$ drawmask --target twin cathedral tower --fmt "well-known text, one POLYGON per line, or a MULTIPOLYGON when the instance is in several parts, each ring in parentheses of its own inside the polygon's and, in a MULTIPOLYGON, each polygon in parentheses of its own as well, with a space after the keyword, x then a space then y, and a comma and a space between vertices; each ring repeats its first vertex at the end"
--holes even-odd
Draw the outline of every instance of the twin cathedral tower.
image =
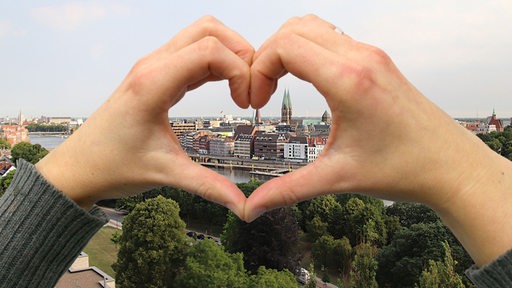
MULTIPOLYGON (((290 96, 290 93, 288 89, 285 89, 282 102, 281 113, 281 123, 284 123, 288 125, 291 125, 292 121, 292 108, 290 96)), ((331 117, 328 111, 326 110, 322 116, 322 122, 329 124, 331 123, 331 117)), ((259 109, 257 109, 255 115, 255 122, 259 124, 262 123, 259 109)))

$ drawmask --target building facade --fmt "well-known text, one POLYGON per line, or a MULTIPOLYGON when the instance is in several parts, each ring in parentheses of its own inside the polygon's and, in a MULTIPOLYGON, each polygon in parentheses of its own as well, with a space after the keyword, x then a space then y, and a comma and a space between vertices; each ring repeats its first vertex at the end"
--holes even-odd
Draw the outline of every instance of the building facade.
POLYGON ((233 156, 234 148, 234 143, 233 139, 221 136, 217 136, 219 137, 214 137, 210 139, 210 145, 209 143, 210 149, 209 154, 213 156, 221 156, 228 157, 233 156))
POLYGON ((308 160, 308 144, 307 137, 303 136, 297 136, 293 137, 290 137, 289 142, 284 144, 284 158, 287 159, 299 160, 304 161, 308 160))
POLYGON ((284 158, 284 145, 288 142, 289 138, 288 134, 280 133, 264 133, 258 132, 254 137, 254 156, 265 159, 280 159, 284 158))

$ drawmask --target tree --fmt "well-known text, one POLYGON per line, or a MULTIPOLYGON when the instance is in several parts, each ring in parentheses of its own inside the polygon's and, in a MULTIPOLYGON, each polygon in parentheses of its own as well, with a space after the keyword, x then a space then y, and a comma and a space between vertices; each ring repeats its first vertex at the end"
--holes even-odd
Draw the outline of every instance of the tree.
POLYGON ((351 287, 358 288, 377 288, 378 286, 376 279, 376 273, 378 264, 376 258, 377 248, 373 246, 369 243, 360 243, 355 249, 356 253, 352 264, 352 268, 350 274, 350 279, 351 287))
POLYGON ((465 287, 462 280, 462 277, 455 272, 454 268, 457 263, 453 258, 451 254, 451 250, 449 245, 447 241, 443 242, 443 246, 445 253, 443 261, 437 261, 429 260, 429 267, 423 271, 420 277, 419 282, 419 288, 436 288, 440 287, 447 288, 463 288, 465 287))
POLYGON ((15 173, 15 171, 11 171, 7 173, 7 174, 0 178, 0 197, 4 194, 12 181, 14 177, 15 173))
POLYGON ((361 243, 368 241, 380 247, 386 243, 387 237, 386 223, 384 221, 384 208, 380 206, 381 204, 376 205, 373 201, 364 202, 360 197, 352 197, 341 205, 341 209, 335 210, 333 219, 337 219, 329 223, 329 231, 336 239, 345 236, 349 239, 352 246, 356 246, 361 243))
POLYGON ((112 265, 116 273, 116 283, 121 287, 173 287, 175 278, 180 271, 184 263, 189 243, 185 233, 185 223, 179 218, 179 206, 175 201, 159 196, 139 204, 123 221, 123 232, 120 239, 120 247, 117 262, 112 265))
POLYGON ((463 275, 463 269, 470 266, 472 262, 471 260, 460 244, 446 226, 439 222, 434 223, 421 224, 415 224, 396 233, 393 239, 388 245, 384 246, 378 255, 378 259, 379 265, 377 273, 377 279, 380 287, 414 287, 429 260, 440 261, 444 258, 445 252, 442 243, 446 240, 452 249, 452 254, 454 259, 463 266, 462 269, 456 271, 459 275, 463 275))
POLYGON ((344 237, 341 239, 335 239, 330 235, 324 235, 314 242, 311 249, 314 262, 316 266, 322 266, 326 268, 332 268, 336 269, 343 274, 349 270, 351 257, 352 257, 352 248, 348 239, 349 238, 344 237))
MULTIPOLYGON (((282 271, 278 271, 274 269, 268 269, 262 266, 257 269, 257 274, 250 276, 248 288, 258 288, 262 287, 269 288, 283 288, 281 287, 300 288, 294 275, 290 272, 286 270, 282 271)), ((205 287, 211 287, 209 286, 202 286, 205 287)), ((227 287, 233 287, 231 286, 224 286, 227 287)))
POLYGON ((239 288, 247 287, 247 276, 243 264, 243 255, 240 253, 231 254, 224 251, 221 247, 211 240, 207 239, 199 242, 192 246, 186 258, 184 266, 181 273, 177 277, 175 283, 175 287, 188 287, 192 288, 197 287, 228 287, 239 288))
POLYGON ((0 138, 0 150, 4 150, 12 148, 11 147, 10 141, 9 143, 6 139, 3 138, 0 138))
POLYGON ((312 242, 314 242, 319 238, 327 234, 328 224, 322 221, 320 217, 319 216, 315 216, 307 225, 307 231, 309 232, 309 236, 312 242))
POLYGON ((14 163, 16 163, 18 159, 23 159, 30 163, 35 164, 41 159, 48 154, 48 150, 47 150, 39 144, 31 144, 27 142, 22 142, 13 146, 11 150, 11 158, 14 163))
POLYGON ((222 242, 227 251, 231 253, 242 252, 244 257, 245 268, 253 273, 257 273, 257 269, 261 266, 274 269, 281 270, 297 271, 301 257, 298 250, 299 228, 297 223, 290 208, 286 207, 273 210, 266 213, 250 223, 243 222, 237 217, 230 213, 221 237, 222 242))
POLYGON ((435 213, 433 210, 425 205, 417 203, 397 202, 391 205, 386 208, 386 214, 389 216, 393 216, 398 217, 401 226, 407 228, 408 228, 414 224, 418 224, 422 223, 426 224, 431 223, 436 223, 441 221, 439 217, 435 213))
POLYGON ((332 195, 325 195, 323 196, 317 197, 311 200, 307 208, 305 213, 306 221, 309 222, 313 220, 313 218, 318 217, 322 222, 327 223, 331 222, 333 219, 333 215, 334 211, 340 207, 340 205, 336 200, 336 198, 332 195))

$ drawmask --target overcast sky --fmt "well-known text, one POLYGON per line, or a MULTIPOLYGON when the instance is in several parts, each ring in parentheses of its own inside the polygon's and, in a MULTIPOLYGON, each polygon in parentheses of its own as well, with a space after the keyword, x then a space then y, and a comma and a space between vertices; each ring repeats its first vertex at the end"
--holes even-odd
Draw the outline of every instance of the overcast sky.
MULTIPOLYGON (((314 13, 340 27, 355 39, 378 46, 387 52, 406 76, 430 99, 454 117, 484 117, 490 115, 494 107, 499 117, 512 117, 512 1, 472 0, 389 1, 377 0, 342 1, 300 0, 278 1, 210 1, 30 1, 19 0, 0 2, 0 116, 15 116, 21 109, 27 117, 44 115, 53 116, 88 116, 110 95, 136 60, 160 46, 180 30, 206 14, 213 15, 245 37, 256 49, 290 17, 314 13)), ((208 84, 189 94, 169 112, 171 116, 184 116, 219 115, 221 111, 228 114, 251 116, 253 111, 239 109, 231 100, 226 82, 208 84)), ((310 85, 287 75, 280 82, 276 94, 262 110, 262 116, 279 115, 284 88, 290 89, 293 112, 296 116, 320 116, 328 108, 324 100, 310 85)))

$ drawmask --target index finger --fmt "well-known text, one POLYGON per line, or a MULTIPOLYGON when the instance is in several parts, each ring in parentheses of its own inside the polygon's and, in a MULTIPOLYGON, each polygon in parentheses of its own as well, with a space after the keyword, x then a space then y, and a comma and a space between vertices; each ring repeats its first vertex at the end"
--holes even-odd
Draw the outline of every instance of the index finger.
POLYGON ((211 36, 216 38, 225 46, 232 51, 248 64, 251 65, 254 52, 254 48, 238 33, 226 26, 213 16, 203 16, 193 24, 183 29, 161 48, 167 52, 175 52, 202 39, 203 38, 211 36))

